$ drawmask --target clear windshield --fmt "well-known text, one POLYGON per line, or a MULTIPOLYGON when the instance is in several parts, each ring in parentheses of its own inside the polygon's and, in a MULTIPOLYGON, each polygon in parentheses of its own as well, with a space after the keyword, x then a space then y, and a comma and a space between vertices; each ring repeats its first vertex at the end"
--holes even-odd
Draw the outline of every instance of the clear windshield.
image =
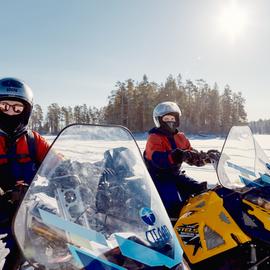
POLYGON ((80 269, 84 267, 88 269, 144 269, 148 267, 164 266, 171 268, 180 263, 182 252, 176 239, 168 217, 145 166, 138 148, 131 134, 125 128, 108 126, 72 125, 64 130, 57 138, 41 166, 26 195, 15 219, 14 228, 18 242, 27 259, 33 263, 48 269, 80 269))
POLYGON ((259 145, 255 140, 249 127, 245 126, 235 126, 230 131, 223 147, 222 154, 220 158, 217 170, 219 181, 224 186, 231 189, 247 187, 258 187, 268 185, 270 185, 270 166, 269 159, 259 145))

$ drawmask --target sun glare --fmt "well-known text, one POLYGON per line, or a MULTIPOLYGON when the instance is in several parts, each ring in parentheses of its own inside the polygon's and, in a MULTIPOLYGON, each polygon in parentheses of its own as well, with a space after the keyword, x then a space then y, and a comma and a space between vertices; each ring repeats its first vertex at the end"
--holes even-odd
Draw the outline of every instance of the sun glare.
POLYGON ((247 13, 244 9, 237 5, 236 1, 232 1, 229 6, 225 7, 224 8, 219 17, 219 23, 221 31, 225 32, 229 37, 231 41, 235 41, 236 38, 245 31, 247 25, 248 19, 247 13))

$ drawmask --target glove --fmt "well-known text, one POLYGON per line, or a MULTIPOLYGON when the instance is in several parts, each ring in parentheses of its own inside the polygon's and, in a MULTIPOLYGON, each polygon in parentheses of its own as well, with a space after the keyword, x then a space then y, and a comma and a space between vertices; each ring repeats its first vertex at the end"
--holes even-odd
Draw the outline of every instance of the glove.
POLYGON ((17 181, 13 189, 8 190, 4 192, 0 187, 0 201, 5 201, 12 204, 18 202, 22 200, 29 186, 28 184, 24 183, 24 181, 17 181))
POLYGON ((178 163, 182 163, 187 158, 186 153, 187 151, 179 149, 180 148, 178 148, 174 149, 171 153, 171 156, 174 162, 178 164, 178 163))
POLYGON ((188 150, 190 151, 186 151, 186 162, 190 165, 200 166, 204 166, 206 163, 207 154, 206 153, 202 151, 198 152, 197 150, 188 150))
POLYGON ((212 161, 217 162, 219 161, 221 154, 218 150, 212 149, 211 149, 207 151, 207 155, 208 157, 207 161, 209 161, 206 163, 212 163, 212 161))

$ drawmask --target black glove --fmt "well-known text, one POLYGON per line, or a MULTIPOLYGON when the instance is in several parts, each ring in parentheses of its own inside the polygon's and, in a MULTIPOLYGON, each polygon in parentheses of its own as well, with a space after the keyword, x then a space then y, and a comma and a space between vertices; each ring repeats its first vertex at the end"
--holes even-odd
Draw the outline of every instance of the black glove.
POLYGON ((207 152, 208 160, 207 158, 208 163, 212 163, 211 160, 215 161, 213 162, 218 162, 220 158, 221 154, 218 150, 212 149, 208 150, 207 152))
POLYGON ((29 186, 28 184, 24 183, 24 181, 17 181, 17 182, 14 187, 15 188, 6 191, 4 192, 0 187, 0 202, 3 201, 1 202, 5 201, 9 203, 13 203, 20 202, 23 198, 29 186))
POLYGON ((172 158, 175 163, 182 163, 187 158, 186 153, 186 151, 184 150, 182 150, 178 148, 177 148, 173 150, 172 149, 171 156, 172 158))
POLYGON ((200 166, 204 166, 206 163, 205 159, 207 158, 207 154, 206 153, 202 151, 198 152, 197 150, 188 150, 190 151, 186 151, 186 162, 190 165, 200 166))

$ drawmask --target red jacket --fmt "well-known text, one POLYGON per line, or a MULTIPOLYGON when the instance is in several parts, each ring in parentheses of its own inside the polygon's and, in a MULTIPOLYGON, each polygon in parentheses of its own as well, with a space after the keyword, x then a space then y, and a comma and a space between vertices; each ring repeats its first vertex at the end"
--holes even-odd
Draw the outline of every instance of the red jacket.
POLYGON ((154 169, 155 170, 162 170, 166 169, 173 170, 179 170, 180 166, 179 164, 175 164, 171 156, 171 150, 178 148, 185 150, 192 150, 192 148, 189 141, 182 132, 178 132, 174 135, 159 128, 154 128, 149 131, 149 135, 147 141, 144 156, 147 162, 148 167, 152 173, 154 169))
MULTIPOLYGON (((41 163, 43 160, 48 151, 49 147, 49 145, 45 139, 40 135, 37 132, 33 131, 34 139, 35 137, 36 147, 36 157, 38 162, 41 163)), ((23 135, 16 140, 16 154, 21 155, 30 155, 29 150, 28 148, 26 135, 23 135)), ((2 135, 1 137, 0 135, 0 156, 3 155, 7 154, 7 147, 6 143, 7 141, 6 137, 2 135)), ((22 163, 28 162, 30 159, 30 157, 26 157, 24 158, 20 158, 18 161, 22 163)), ((0 165, 3 164, 7 163, 7 158, 0 158, 0 165)))
POLYGON ((37 132, 33 131, 33 136, 35 145, 34 146, 35 151, 33 159, 30 152, 28 143, 27 134, 25 134, 19 137, 12 146, 8 146, 8 139, 6 135, 0 133, 0 187, 4 190, 11 188, 12 189, 13 185, 18 181, 22 180, 29 184, 31 183, 33 177, 37 170, 37 168, 43 160, 47 153, 49 148, 49 145, 45 139, 40 135, 37 132))

